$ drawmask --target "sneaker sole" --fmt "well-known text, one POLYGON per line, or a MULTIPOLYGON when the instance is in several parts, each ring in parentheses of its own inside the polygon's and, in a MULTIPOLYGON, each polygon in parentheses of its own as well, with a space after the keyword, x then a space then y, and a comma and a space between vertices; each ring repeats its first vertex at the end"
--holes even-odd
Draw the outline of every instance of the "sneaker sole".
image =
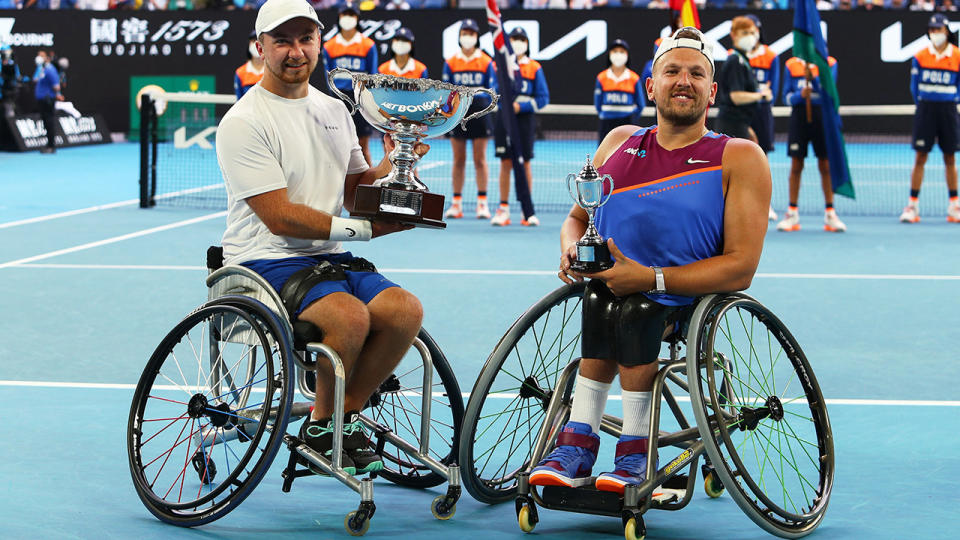
POLYGON ((791 232, 800 231, 802 227, 798 224, 790 227, 786 227, 782 228, 778 226, 777 230, 783 232, 791 232))
POLYGON ((496 222, 492 222, 491 224, 496 227, 499 226, 507 226, 511 225, 511 221, 507 220, 508 221, 498 223, 496 222))
POLYGON ((954 223, 960 223, 960 218, 956 218, 949 216, 947 218, 947 222, 954 223))
POLYGON ((569 487, 573 488, 585 486, 592 484, 596 480, 592 477, 576 478, 567 477, 558 472, 544 471, 538 471, 531 474, 529 478, 530 485, 569 487))
POLYGON ((596 480, 595 485, 596 489, 600 491, 613 492, 623 495, 626 485, 630 484, 628 482, 614 478, 600 475, 596 480))
MULTIPOLYGON (((920 221, 920 218, 915 218, 917 219, 900 219, 899 221, 902 223, 916 223, 920 221)), ((950 219, 951 218, 948 218, 948 222, 950 219)))
POLYGON ((828 232, 832 232, 841 233, 846 231, 846 229, 837 228, 826 225, 824 225, 824 231, 828 232))
POLYGON ((364 474, 372 472, 378 472, 383 470, 384 466, 382 461, 377 461, 367 465, 365 468, 357 470, 354 474, 364 474))
MULTIPOLYGON (((298 457, 298 462, 309 469, 313 473, 320 476, 330 477, 333 476, 321 469, 303 457, 298 457)), ((352 476, 357 475, 358 473, 355 467, 343 467, 344 472, 352 476)), ((382 469, 382 462, 380 462, 381 467, 382 469)))

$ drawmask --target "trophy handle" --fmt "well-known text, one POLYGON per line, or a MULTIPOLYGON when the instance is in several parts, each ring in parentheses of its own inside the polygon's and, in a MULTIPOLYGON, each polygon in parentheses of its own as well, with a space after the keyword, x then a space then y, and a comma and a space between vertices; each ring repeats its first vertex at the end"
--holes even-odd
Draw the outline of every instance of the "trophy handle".
POLYGON ((609 199, 612 195, 614 187, 613 182, 612 176, 609 174, 605 174, 601 180, 601 183, 605 183, 609 182, 609 189, 606 197, 602 198, 601 202, 599 206, 603 206, 609 199))
POLYGON ((491 103, 484 109, 468 116, 462 119, 459 126, 466 131, 466 124, 471 120, 485 115, 493 111, 497 104, 500 96, 490 89, 484 88, 479 88, 474 94, 485 92, 491 97, 491 103))
POLYGON ((327 73, 327 77, 329 86, 332 91, 349 105, 350 115, 354 115, 357 110, 357 106, 353 99, 342 92, 337 88, 334 82, 334 74, 339 73, 345 73, 352 76, 352 71, 342 68, 334 68, 327 73))
POLYGON ((578 205, 583 206, 579 204, 581 202, 577 192, 576 192, 571 184, 571 182, 577 178, 577 174, 569 173, 566 178, 566 183, 569 193, 578 205))

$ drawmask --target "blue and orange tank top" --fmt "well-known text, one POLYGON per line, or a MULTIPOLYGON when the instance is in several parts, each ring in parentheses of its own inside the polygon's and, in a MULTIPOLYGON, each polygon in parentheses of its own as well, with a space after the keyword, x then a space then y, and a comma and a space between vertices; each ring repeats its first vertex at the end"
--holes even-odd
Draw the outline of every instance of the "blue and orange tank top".
MULTIPOLYGON (((596 227, 604 238, 613 238, 619 249, 628 257, 644 265, 665 267, 680 266, 719 255, 723 250, 724 214, 725 205, 722 176, 722 155, 729 137, 710 131, 694 144, 673 150, 665 150, 656 140, 657 125, 639 130, 623 143, 597 171, 601 174, 611 174, 614 185, 613 192, 606 204, 597 211, 596 227)), ((695 298, 670 294, 660 295, 646 294, 650 299, 665 305, 678 306, 691 304, 695 298)))

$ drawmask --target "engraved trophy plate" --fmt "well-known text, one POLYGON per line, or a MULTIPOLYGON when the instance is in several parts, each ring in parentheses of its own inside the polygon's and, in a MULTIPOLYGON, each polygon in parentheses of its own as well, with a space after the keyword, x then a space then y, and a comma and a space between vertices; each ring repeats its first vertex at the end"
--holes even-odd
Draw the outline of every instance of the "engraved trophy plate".
POLYGON ((587 156, 586 163, 582 170, 576 175, 571 173, 567 177, 567 188, 576 204, 585 210, 588 216, 588 225, 584 235, 577 243, 577 260, 571 262, 571 268, 575 271, 582 273, 596 273, 610 268, 614 265, 605 239, 600 235, 595 226, 595 218, 596 210, 607 202, 612 194, 614 186, 612 177, 608 174, 601 177, 587 156))
POLYGON ((465 126, 467 121, 491 113, 500 97, 490 89, 466 87, 428 79, 411 79, 381 74, 356 73, 342 68, 336 68, 327 73, 331 89, 348 104, 351 114, 358 112, 373 128, 392 136, 396 147, 388 158, 393 166, 388 174, 371 185, 358 186, 352 215, 378 220, 396 221, 421 227, 443 228, 443 196, 429 192, 428 187, 415 176, 414 171, 419 157, 414 151, 415 145, 423 139, 442 136, 458 125, 465 126), (479 93, 487 93, 491 98, 491 104, 481 111, 465 116, 474 96, 479 93), (355 96, 348 96, 337 89, 333 80, 351 78, 355 96))

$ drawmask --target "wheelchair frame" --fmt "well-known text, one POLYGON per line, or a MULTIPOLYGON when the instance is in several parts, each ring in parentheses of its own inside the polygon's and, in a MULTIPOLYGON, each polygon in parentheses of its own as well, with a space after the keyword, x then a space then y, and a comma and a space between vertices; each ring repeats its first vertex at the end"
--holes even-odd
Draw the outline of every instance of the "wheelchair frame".
MULTIPOLYGON (((695 306, 687 332, 674 332, 666 339, 671 357, 658 360, 660 367, 653 382, 646 480, 638 485, 626 486, 623 495, 593 489, 530 485, 529 475, 535 465, 547 454, 570 413, 573 388, 580 361, 570 353, 579 341, 579 317, 575 339, 564 338, 563 329, 576 313, 585 283, 564 286, 549 293, 521 315, 498 343, 479 376, 468 403, 460 449, 465 487, 482 502, 495 503, 513 499, 519 526, 530 533, 540 519, 536 507, 621 517, 627 540, 643 538, 646 532, 642 516, 648 509, 679 510, 691 501, 699 459, 703 457, 704 488, 711 499, 723 495, 725 481, 734 483, 729 492, 743 511, 766 532, 787 538, 802 538, 821 523, 832 489, 834 465, 832 434, 826 409, 817 382, 802 350, 780 320, 752 297, 742 293, 704 296, 695 306), (797 441, 818 447, 820 463, 807 453, 819 477, 819 487, 807 482, 815 496, 798 509, 791 498, 792 511, 776 504, 756 483, 736 450, 730 450, 730 432, 752 432, 769 417, 769 426, 777 426, 784 416, 784 407, 804 397, 810 410, 799 417, 806 416, 815 432, 816 444, 792 433, 797 441), (734 343, 727 313, 739 315, 742 323, 745 311, 751 323, 749 335, 751 354, 756 353, 760 370, 760 355, 753 350, 753 322, 757 320, 785 353, 782 368, 797 379, 802 395, 789 400, 785 394, 791 383, 780 391, 786 401, 779 402, 775 368, 782 355, 770 359, 771 397, 749 386, 767 390, 767 379, 742 381, 736 367, 746 359, 733 347, 732 358, 715 348, 714 340, 726 330, 730 344, 734 343), (497 420, 481 427, 481 419, 506 416, 506 409, 496 414, 485 408, 488 396, 509 396, 516 392, 514 412, 533 407, 544 414, 528 455, 511 440, 508 454, 486 480, 487 467, 503 437, 488 449, 484 446, 475 450, 477 431, 488 432, 497 420), (689 393, 696 422, 691 427, 670 385, 689 393), (664 400, 681 429, 671 433, 660 431, 660 416, 664 400), (659 450, 665 447, 678 447, 681 453, 657 469, 659 450), (554 310, 558 311, 563 304, 559 333, 548 325, 554 310), (654 493, 660 485, 667 493, 656 497, 654 493), (568 303, 576 299, 577 304, 569 315, 568 303), (681 343, 687 346, 686 356, 680 357, 681 343), (524 459, 523 465, 510 464, 516 458, 524 459), (532 356, 539 359, 538 366, 528 359, 532 356), (550 373, 559 373, 551 384, 550 373), (532 333, 532 342, 523 340, 532 333)), ((599 430, 619 438, 623 421, 611 415, 604 415, 599 430)), ((512 412, 503 431, 511 431, 512 412)), ((807 480, 797 468, 798 480, 807 480)))
MULTIPOLYGON (((307 381, 307 374, 314 371, 320 356, 325 357, 334 368, 334 431, 332 456, 328 458, 311 449, 295 435, 284 433, 281 440, 290 450, 288 465, 283 472, 283 491, 288 492, 296 478, 315 474, 309 468, 297 469, 298 456, 360 494, 360 505, 346 516, 344 526, 351 535, 359 536, 366 532, 375 510, 372 478, 357 479, 342 468, 341 460, 343 439, 345 376, 342 360, 337 352, 327 345, 317 342, 307 343, 303 351, 294 350, 293 326, 279 295, 263 277, 243 266, 227 265, 213 271, 207 276, 208 300, 198 311, 208 306, 230 306, 235 310, 266 311, 256 315, 262 319, 272 318, 279 330, 277 336, 249 322, 251 318, 246 316, 246 325, 233 325, 222 343, 238 343, 257 346, 265 335, 293 357, 297 372, 294 376, 284 369, 288 380, 278 381, 278 393, 293 395, 292 378, 296 377, 298 390, 310 403, 290 403, 285 419, 271 413, 272 424, 267 422, 267 431, 280 428, 285 432, 289 421, 309 415, 315 395, 307 381)), ((358 418, 377 438, 378 453, 387 442, 448 482, 447 492, 433 499, 430 510, 437 519, 446 520, 453 516, 461 493, 459 468, 455 461, 459 419, 455 419, 450 464, 445 464, 429 454, 434 360, 428 346, 422 338, 430 339, 423 329, 413 343, 423 362, 422 392, 419 446, 409 443, 388 427, 361 413, 358 418)), ((250 440, 249 434, 242 428, 244 424, 259 424, 258 420, 234 420, 238 427, 207 440, 211 431, 217 431, 212 422, 189 437, 198 447, 193 459, 202 483, 211 484, 216 471, 202 470, 207 464, 196 465, 196 457, 218 444, 225 444, 242 436, 250 440)), ((201 515, 196 519, 175 519, 164 515, 147 502, 154 493, 142 493, 136 470, 139 450, 134 450, 130 440, 130 463, 138 493, 151 512, 162 520, 181 526, 194 526, 218 519, 233 509, 239 502, 215 516, 201 515)), ((246 404, 250 389, 239 390, 234 379, 216 380, 217 394, 221 384, 230 385, 228 393, 239 394, 240 405, 246 404)), ((210 370, 226 369, 222 355, 211 337, 210 370)), ((130 431, 140 430, 134 418, 138 413, 138 395, 131 406, 130 431)), ((266 463, 259 477, 252 478, 253 485, 238 495, 241 501, 253 490, 270 464, 266 463)), ((269 462, 273 460, 277 447, 267 449, 269 462)), ((458 387, 452 399, 462 399, 458 387)), ((146 370, 138 389, 145 384, 146 370)), ((274 406, 270 412, 283 410, 274 406)))

